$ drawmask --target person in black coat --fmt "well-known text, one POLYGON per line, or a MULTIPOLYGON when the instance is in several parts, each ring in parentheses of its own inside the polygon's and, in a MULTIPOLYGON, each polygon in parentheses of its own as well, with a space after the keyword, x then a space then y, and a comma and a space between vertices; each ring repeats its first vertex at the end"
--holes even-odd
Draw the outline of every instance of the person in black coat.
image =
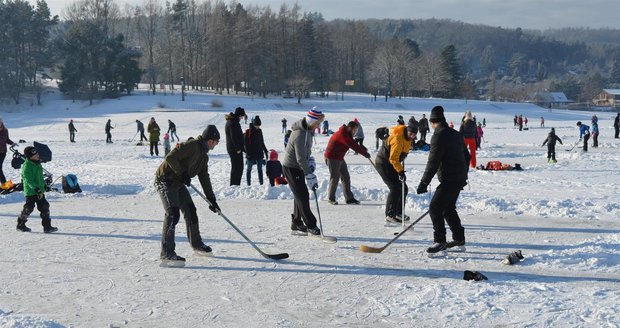
POLYGON ((253 165, 257 165, 258 176, 260 185, 263 185, 263 172, 262 167, 266 158, 268 158, 268 152, 264 142, 264 138, 260 127, 262 122, 259 116, 257 115, 250 124, 244 135, 244 141, 247 163, 246 175, 247 185, 251 185, 251 174, 253 165))
POLYGON ((73 123, 73 120, 71 119, 68 125, 68 127, 70 134, 70 142, 75 143, 75 134, 77 131, 73 123))
POLYGON ((225 116, 226 120, 225 130, 227 151, 231 160, 230 185, 240 185, 243 172, 243 153, 244 149, 243 134, 240 123, 240 120, 246 116, 245 110, 238 106, 233 114, 233 111, 225 116))
POLYGON ((420 140, 426 142, 426 134, 431 131, 430 130, 428 120, 425 115, 426 114, 422 114, 422 118, 419 120, 418 125, 418 129, 420 133, 420 140))
POLYGON ((620 126, 620 114, 619 112, 614 120, 615 138, 619 138, 620 126))
POLYGON ((448 126, 441 106, 436 106, 431 110, 430 120, 434 133, 431 139, 431 146, 426 167, 417 190, 417 194, 422 194, 428 192, 428 186, 436 173, 440 184, 436 189, 429 207, 429 213, 433 224, 434 234, 434 244, 427 249, 427 253, 436 253, 445 249, 465 245, 464 229, 456 210, 456 203, 461 190, 467 183, 469 155, 465 147, 463 138, 461 134, 448 126), (446 232, 444 220, 449 224, 453 240, 446 244, 446 232))
POLYGON ((112 125, 111 127, 111 119, 108 119, 108 120, 105 126, 106 139, 106 143, 113 143, 111 138, 112 138, 111 132, 111 129, 113 129, 112 125))
POLYGON ((136 119, 137 129, 137 133, 140 133, 140 143, 143 141, 148 141, 148 139, 145 135, 144 132, 145 130, 144 125, 141 121, 137 120, 136 119))
POLYGON ((556 163, 555 150, 556 141, 560 143, 561 144, 563 144, 561 140, 555 133, 555 129, 551 127, 551 130, 543 143, 541 147, 547 144, 548 150, 547 158, 549 163, 556 163))
POLYGON ((175 140, 175 136, 177 141, 180 141, 180 139, 177 134, 176 124, 169 119, 168 122, 168 129, 167 134, 168 132, 172 142, 176 141, 175 140))

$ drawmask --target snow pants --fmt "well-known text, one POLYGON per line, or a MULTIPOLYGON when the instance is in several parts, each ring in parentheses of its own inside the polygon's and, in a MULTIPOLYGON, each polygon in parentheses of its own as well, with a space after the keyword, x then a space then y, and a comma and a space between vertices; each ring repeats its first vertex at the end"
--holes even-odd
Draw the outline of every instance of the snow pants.
POLYGON ((180 212, 182 212, 185 220, 187 235, 190 245, 194 248, 201 246, 203 243, 199 230, 199 224, 195 206, 189 193, 185 185, 179 182, 156 179, 155 184, 164 208, 165 212, 161 242, 161 258, 168 257, 175 255, 175 228, 180 219, 180 212))
POLYGON ((583 137, 583 151, 588 151, 588 141, 590 137, 590 134, 585 134, 583 137))
POLYGON ((593 132, 592 135, 593 143, 592 147, 598 147, 598 137, 599 133, 597 132, 593 132))
POLYGON ((475 138, 465 138, 464 140, 466 148, 469 148, 469 152, 471 157, 470 162, 470 167, 475 168, 476 166, 476 142, 475 138))
POLYGON ((441 183, 436 189, 431 201, 429 211, 433 226, 434 234, 434 242, 442 243, 446 243, 446 232, 445 223, 447 223, 452 233, 453 240, 458 241, 465 241, 464 230, 461 224, 460 218, 456 210, 456 203, 462 187, 457 185, 441 183))
POLYGON ((555 145, 547 144, 548 151, 547 155, 547 159, 551 159, 555 161, 556 160, 556 156, 555 145))
POLYGON ((228 152, 231 161, 230 184, 231 186, 236 185, 240 185, 243 172, 244 161, 243 160, 243 153, 228 152))
POLYGON ((325 160, 329 170, 330 174, 329 184, 328 191, 328 200, 332 201, 336 201, 336 193, 339 182, 342 181, 342 188, 345 199, 345 201, 353 200, 354 196, 351 190, 350 176, 346 162, 343 160, 337 160, 326 158, 325 160))
POLYGON ((158 157, 159 153, 158 146, 158 141, 150 141, 150 155, 153 156, 153 154, 157 155, 158 157))
POLYGON ((398 174, 390 162, 385 162, 378 157, 375 162, 377 171, 386 185, 388 186, 389 190, 386 202, 385 215, 393 217, 402 214, 402 204, 403 200, 402 198, 403 184, 405 197, 406 197, 408 193, 408 188, 407 184, 400 181, 398 174))
POLYGON ((30 215, 34 210, 35 204, 40 213, 40 216, 42 220, 42 226, 45 228, 51 226, 50 212, 49 208, 49 204, 44 196, 39 199, 38 195, 34 195, 30 196, 26 196, 26 202, 23 207, 22 211, 18 218, 18 223, 20 222, 25 224, 30 215))
POLYGON ((316 219, 310 208, 309 195, 308 189, 305 180, 304 174, 302 170, 283 166, 283 173, 294 196, 294 206, 292 220, 296 225, 304 224, 309 228, 316 228, 316 219))

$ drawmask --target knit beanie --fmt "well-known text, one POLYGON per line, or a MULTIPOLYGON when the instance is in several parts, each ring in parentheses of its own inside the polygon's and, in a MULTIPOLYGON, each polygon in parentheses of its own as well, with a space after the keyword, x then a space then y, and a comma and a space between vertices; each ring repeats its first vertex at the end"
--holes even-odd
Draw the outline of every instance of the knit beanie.
POLYGON ((220 139, 220 134, 215 125, 208 125, 202 133, 202 137, 206 140, 215 140, 219 141, 220 139))
POLYGON ((309 111, 308 112, 306 117, 306 121, 308 124, 309 125, 315 122, 320 120, 325 115, 315 106, 309 111))

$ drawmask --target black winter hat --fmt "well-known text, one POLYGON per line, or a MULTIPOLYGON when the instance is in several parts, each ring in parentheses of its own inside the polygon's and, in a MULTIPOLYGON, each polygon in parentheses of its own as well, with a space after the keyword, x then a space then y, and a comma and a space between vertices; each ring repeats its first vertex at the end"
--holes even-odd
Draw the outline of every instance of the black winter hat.
POLYGON ((261 126, 262 123, 260 118, 257 114, 257 117, 256 115, 253 121, 254 126, 261 126))
POLYGON ((240 107, 237 107, 235 110, 234 115, 238 117, 245 116, 246 116, 246 114, 244 108, 240 107))
POLYGON ((220 139, 220 134, 216 126, 214 125, 208 125, 204 130, 202 133, 202 138, 206 140, 215 140, 219 141, 220 139))
POLYGON ((579 126, 583 125, 582 124, 581 120, 580 122, 579 120, 576 125, 579 126))
POLYGON ((418 132, 418 126, 414 124, 408 124, 406 130, 411 132, 415 134, 419 133, 418 132))
POLYGON ((444 114, 444 110, 442 106, 436 106, 432 108, 431 113, 429 119, 430 122, 434 123, 438 123, 444 121, 446 121, 444 114))
POLYGON ((30 158, 35 155, 39 153, 38 152, 36 148, 32 146, 29 146, 24 149, 24 155, 26 158, 30 158))

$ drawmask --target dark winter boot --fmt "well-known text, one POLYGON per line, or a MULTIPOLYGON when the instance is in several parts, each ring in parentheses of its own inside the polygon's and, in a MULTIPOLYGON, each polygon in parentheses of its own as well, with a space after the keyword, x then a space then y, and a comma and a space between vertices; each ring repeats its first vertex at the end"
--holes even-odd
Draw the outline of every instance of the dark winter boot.
POLYGON ((52 233, 57 231, 58 229, 55 227, 51 226, 51 219, 49 218, 49 214, 43 216, 47 217, 42 220, 43 229, 44 233, 52 233))
POLYGON ((291 234, 294 235, 303 236, 307 236, 307 227, 301 222, 296 222, 293 215, 291 215, 292 219, 291 228, 291 234))
POLYGON ((29 228, 25 225, 26 221, 27 220, 18 219, 16 228, 18 231, 27 232, 31 232, 31 229, 29 228))
POLYGON ((193 247, 194 253, 195 255, 207 257, 212 256, 212 249, 208 246, 204 244, 201 244, 201 245, 197 247, 193 247))
POLYGON ((472 272, 472 271, 467 270, 465 271, 464 272, 464 277, 463 279, 467 281, 473 280, 476 281, 488 280, 488 278, 484 275, 481 273, 477 271, 472 272))
POLYGON ((446 249, 451 252, 461 252, 465 251, 465 241, 463 240, 455 240, 448 242, 446 245, 446 249))
POLYGON ((48 226, 44 227, 44 233, 52 233, 58 231, 58 229, 57 228, 50 225, 51 226, 48 226))
POLYGON ((315 228, 307 228, 308 235, 311 236, 319 237, 321 236, 321 232, 319 228, 317 227, 313 227, 315 228))
POLYGON ((361 203, 358 200, 354 199, 349 199, 351 200, 347 200, 346 203, 350 205, 358 205, 361 203))
POLYGON ((435 254, 442 251, 446 249, 446 243, 443 243, 435 242, 431 247, 427 248, 427 253, 430 254, 435 254))
POLYGON ((162 263, 161 261, 160 267, 184 267, 185 265, 185 258, 184 258, 173 253, 169 255, 161 257, 162 263))

